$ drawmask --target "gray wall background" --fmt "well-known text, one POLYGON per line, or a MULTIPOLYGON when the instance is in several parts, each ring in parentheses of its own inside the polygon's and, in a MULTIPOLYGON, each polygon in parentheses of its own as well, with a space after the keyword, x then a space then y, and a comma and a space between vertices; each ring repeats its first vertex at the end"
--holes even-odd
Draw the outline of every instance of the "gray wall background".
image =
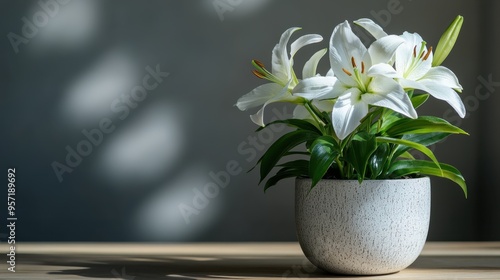
MULTIPOLYGON (((12 32, 22 36, 23 17, 30 19, 44 9, 35 1, 0 1, 0 84, 0 121, 2 129, 0 163, 2 170, 15 166, 17 173, 16 212, 18 219, 17 240, 36 241, 278 241, 295 240, 293 205, 293 181, 283 182, 265 194, 258 185, 258 172, 242 173, 231 177, 226 187, 186 223, 179 211, 179 205, 192 205, 197 190, 212 181, 210 174, 226 169, 226 164, 237 164, 246 171, 256 162, 250 151, 250 137, 258 137, 247 113, 238 111, 233 105, 239 97, 263 82, 252 75, 250 61, 256 57, 269 66, 271 51, 284 30, 293 26, 303 27, 301 34, 316 33, 323 35, 325 42, 304 49, 295 57, 298 68, 317 50, 325 47, 335 25, 345 20, 370 17, 382 24, 389 33, 418 32, 434 47, 442 32, 456 15, 463 14, 465 21, 457 46, 444 64, 456 73, 464 88, 463 94, 468 114, 466 119, 458 119, 446 104, 436 100, 425 105, 419 113, 442 116, 464 128, 471 136, 456 136, 434 148, 440 161, 451 163, 461 170, 468 182, 469 198, 465 200, 460 189, 452 183, 441 179, 432 179, 432 216, 429 240, 500 240, 500 192, 498 175, 500 102, 498 95, 500 74, 499 3, 492 0, 474 1, 389 0, 385 1, 267 0, 247 0, 229 7, 231 1, 88 1, 74 0, 61 5, 16 53, 7 35, 12 32), (93 130, 106 117, 113 123, 115 131, 103 135, 103 139, 60 183, 51 165, 55 161, 64 163, 68 146, 73 148, 86 139, 81 130, 93 130), (147 73, 144 68, 157 66, 170 74, 127 114, 113 112, 109 106, 128 95, 147 73), (213 3, 227 7, 221 20, 213 3), (484 80, 495 82, 485 86, 484 80)), ((278 104, 269 108, 266 115, 291 114, 291 108, 278 104)), ((278 138, 279 131, 257 139, 259 145, 268 146, 268 140, 278 138)), ((0 192, 1 205, 6 208, 7 190, 0 192)), ((324 59, 320 67, 323 73, 328 69, 328 60, 324 59)), ((263 152, 253 147, 257 156, 263 152)))

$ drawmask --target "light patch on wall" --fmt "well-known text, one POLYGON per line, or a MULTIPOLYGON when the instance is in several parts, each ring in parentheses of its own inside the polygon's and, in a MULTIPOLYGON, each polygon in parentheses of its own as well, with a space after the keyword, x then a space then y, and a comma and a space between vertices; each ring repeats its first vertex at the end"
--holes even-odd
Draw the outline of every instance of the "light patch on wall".
POLYGON ((99 1, 94 0, 76 1, 72 1, 62 4, 57 1, 47 1, 34 1, 32 6, 28 15, 40 15, 44 12, 47 16, 47 23, 43 25, 38 24, 38 34, 34 37, 29 49, 34 53, 40 55, 48 51, 61 50, 67 50, 71 51, 83 48, 89 43, 91 43, 93 38, 99 29, 101 19, 100 12, 101 7, 99 1), (51 5, 42 6, 39 2, 51 3, 51 5))
POLYGON ((191 167, 185 171, 175 180, 171 183, 167 183, 160 189, 149 197, 138 210, 133 220, 132 229, 137 234, 136 238, 142 240, 167 241, 192 241, 204 235, 206 230, 215 222, 221 211, 220 199, 212 199, 208 207, 201 209, 199 215, 193 215, 189 217, 193 220, 188 225, 179 210, 179 203, 190 202, 193 198, 192 188, 200 188, 207 182, 207 168, 199 167, 191 167))
MULTIPOLYGON (((269 2, 269 0, 242 0, 242 3, 237 7, 235 7, 235 15, 250 15, 255 14, 265 8, 269 2)), ((239 1, 235 1, 233 2, 237 2, 239 1)))
POLYGON ((111 105, 113 101, 123 95, 129 95, 136 81, 139 81, 136 64, 133 58, 126 52, 117 49, 111 51, 106 54, 74 81, 69 87, 61 105, 62 119, 72 126, 84 127, 85 126, 93 126, 97 124, 99 120, 111 114, 111 105))
POLYGON ((221 21, 227 20, 234 20, 239 18, 237 17, 242 17, 251 16, 255 15, 269 4, 270 0, 204 0, 205 9, 209 12, 217 16, 221 21))
POLYGON ((176 164, 184 149, 185 137, 183 126, 183 119, 178 104, 172 104, 168 105, 153 105, 142 112, 136 112, 138 113, 130 123, 118 123, 117 131, 113 133, 106 144, 99 160, 100 162, 97 166, 104 177, 108 179, 115 185, 121 187, 129 186, 138 183, 154 180, 159 178, 176 164))

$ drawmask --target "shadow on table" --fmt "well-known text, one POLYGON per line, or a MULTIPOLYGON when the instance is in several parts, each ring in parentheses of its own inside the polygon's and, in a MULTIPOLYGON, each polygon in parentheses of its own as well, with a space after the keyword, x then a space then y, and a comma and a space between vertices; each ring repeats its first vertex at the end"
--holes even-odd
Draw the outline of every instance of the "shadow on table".
POLYGON ((420 256, 410 267, 412 269, 416 269, 435 270, 442 269, 463 270, 467 270, 474 271, 472 270, 493 271, 500 271, 500 256, 420 256))
MULTIPOLYGON (((23 255, 23 263, 29 263, 33 265, 53 266, 53 270, 47 274, 60 276, 71 275, 96 279, 116 279, 135 280, 158 279, 241 279, 251 277, 294 278, 315 278, 348 279, 353 277, 330 275, 316 268, 302 257, 289 257, 277 256, 276 258, 242 257, 237 256, 221 258, 215 258, 208 256, 189 257, 185 256, 168 257, 158 256, 123 256, 79 255, 77 260, 68 256, 46 255, 23 255)), ((411 266, 409 270, 435 270, 446 269, 475 271, 482 270, 500 271, 500 257, 476 257, 422 256, 411 266)), ((379 279, 378 277, 371 277, 368 279, 379 279)), ((382 275, 380 279, 384 279, 382 275)))
POLYGON ((303 258, 294 256, 290 257, 277 256, 276 258, 242 257, 238 256, 221 258, 215 258, 208 256, 198 256, 194 257, 184 256, 169 257, 157 256, 113 256, 91 255, 78 255, 79 260, 70 256, 46 255, 32 255, 24 254, 22 263, 28 263, 32 265, 43 265, 45 270, 49 270, 48 274, 58 276, 71 275, 99 279, 127 279, 134 280, 157 279, 235 279, 253 277, 296 278, 329 278, 333 276, 318 269, 303 258))

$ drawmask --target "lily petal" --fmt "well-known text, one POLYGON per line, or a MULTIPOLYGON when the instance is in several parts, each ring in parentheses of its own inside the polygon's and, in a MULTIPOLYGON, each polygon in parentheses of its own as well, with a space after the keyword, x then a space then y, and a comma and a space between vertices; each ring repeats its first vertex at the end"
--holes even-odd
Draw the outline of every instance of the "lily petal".
POLYGON ((281 90, 270 99, 265 102, 262 107, 256 114, 250 115, 251 120, 256 124, 263 127, 265 126, 264 121, 264 111, 266 106, 270 104, 275 102, 292 101, 296 100, 299 97, 294 97, 288 92, 288 88, 291 82, 290 80, 287 85, 285 87, 281 88, 281 90))
POLYGON ((406 44, 408 44, 411 48, 413 51, 413 47, 416 46, 417 46, 417 51, 419 51, 421 45, 424 40, 422 38, 418 33, 410 33, 406 31, 400 36, 400 37, 404 39, 406 44))
POLYGON ((335 103, 335 101, 329 100, 315 100, 311 103, 313 103, 313 105, 317 107, 320 111, 329 113, 330 112, 331 112, 335 103))
POLYGON ((339 80, 337 78, 337 80, 333 86, 332 90, 328 93, 322 96, 321 99, 325 100, 326 99, 332 99, 336 98, 345 93, 348 89, 353 88, 343 83, 339 80))
POLYGON ((305 79, 310 78, 316 76, 317 71, 317 67, 321 59, 326 53, 328 49, 326 48, 315 53, 305 64, 303 69, 302 78, 305 79))
POLYGON ((328 77, 318 76, 316 77, 308 78, 301 81, 297 85, 293 90, 292 94, 295 96, 299 96, 305 98, 309 100, 321 98, 326 95, 332 95, 332 91, 337 80, 335 77, 328 77))
POLYGON ((394 35, 390 35, 381 38, 372 43, 368 49, 371 59, 373 65, 380 63, 386 63, 390 61, 399 46, 405 42, 401 37, 394 35))
POLYGON ((401 77, 404 77, 414 58, 413 53, 414 46, 407 42, 406 42, 401 45, 400 45, 396 51, 395 56, 395 67, 396 71, 400 74, 401 77))
POLYGON ((267 105, 267 101, 263 106, 256 114, 250 115, 250 118, 252 121, 253 122, 259 126, 264 127, 265 127, 264 120, 263 122, 264 114, 264 110, 267 105))
POLYGON ((301 49, 303 47, 310 44, 321 42, 324 38, 320 35, 316 34, 307 34, 309 35, 304 35, 299 38, 292 43, 291 46, 290 56, 293 58, 297 51, 301 49))
POLYGON ((385 63, 381 63, 374 65, 368 70, 367 74, 370 76, 384 76, 390 78, 399 78, 401 77, 399 73, 397 73, 395 69, 390 65, 385 63))
POLYGON ((332 115, 332 124, 336 134, 338 138, 342 140, 344 139, 359 126, 361 120, 367 115, 368 111, 368 105, 360 100, 361 92, 356 88, 352 88, 338 98, 333 108, 332 115))
POLYGON ((399 83, 406 89, 418 89, 426 92, 430 94, 434 97, 440 100, 446 101, 449 105, 453 107, 460 117, 465 117, 466 111, 465 107, 462 101, 456 91, 449 87, 438 84, 430 80, 417 81, 413 81, 405 79, 399 79, 399 83))
POLYGON ((427 84, 427 80, 443 86, 449 87, 453 89, 461 91, 463 88, 459 83, 458 79, 454 73, 449 69, 445 67, 441 66, 433 67, 424 75, 424 77, 420 80, 427 84))
POLYGON ((382 27, 381 27, 370 19, 367 18, 363 18, 356 21, 354 21, 354 23, 360 26, 370 33, 375 39, 378 39, 384 37, 389 35, 384 31, 382 27))
POLYGON ((451 88, 447 86, 443 86, 443 85, 426 80, 423 80, 418 82, 424 87, 421 89, 427 92, 437 99, 445 101, 456 111, 461 118, 464 118, 466 114, 466 110, 464 105, 460 97, 456 91, 451 88))
MULTIPOLYGON (((331 67, 337 78, 345 84, 354 87, 358 84, 347 74, 342 69, 353 69, 351 62, 352 57, 358 62, 362 61, 367 50, 361 41, 352 31, 349 23, 346 21, 335 27, 330 40, 330 59, 331 67)), ((371 66, 370 63, 367 67, 371 66)))
POLYGON ((421 90, 426 91, 426 88, 420 83, 419 82, 407 79, 402 78, 397 80, 403 89, 408 90, 413 89, 417 89, 421 90))
POLYGON ((417 118, 418 116, 408 96, 401 86, 396 82, 392 79, 384 77, 375 77, 370 84, 369 89, 369 93, 363 94, 361 97, 362 100, 368 104, 387 108, 411 118, 417 118))
POLYGON ((239 98, 236 105, 242 112, 250 108, 261 106, 269 100, 278 95, 283 91, 283 87, 277 84, 273 83, 268 83, 260 86, 248 93, 239 98))
POLYGON ((272 73, 279 79, 284 82, 288 81, 290 77, 290 63, 287 50, 287 45, 292 34, 296 31, 302 29, 297 27, 292 27, 294 28, 290 28, 283 33, 278 44, 274 48, 272 54, 272 73))
POLYGON ((411 33, 405 32, 400 36, 405 42, 396 52, 396 70, 400 73, 407 79, 413 80, 417 80, 423 77, 432 67, 433 53, 431 52, 426 60, 422 60, 419 56, 419 52, 422 46, 423 40, 421 36, 416 33, 411 33), (414 56, 414 50, 415 48, 417 57, 414 56), (413 62, 416 58, 418 62, 413 62))

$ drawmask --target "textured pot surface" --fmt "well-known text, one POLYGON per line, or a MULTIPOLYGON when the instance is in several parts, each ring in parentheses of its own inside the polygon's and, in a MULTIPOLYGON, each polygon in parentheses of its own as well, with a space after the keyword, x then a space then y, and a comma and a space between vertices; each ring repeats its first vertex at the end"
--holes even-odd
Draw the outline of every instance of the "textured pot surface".
POLYGON ((311 179, 297 178, 296 183, 295 206, 297 235, 303 252, 312 263, 322 269, 336 274, 367 275, 385 274, 400 271, 414 262, 419 255, 425 243, 428 231, 430 216, 430 179, 424 178, 393 180, 365 180, 361 185, 355 180, 321 180, 309 194, 311 179))

